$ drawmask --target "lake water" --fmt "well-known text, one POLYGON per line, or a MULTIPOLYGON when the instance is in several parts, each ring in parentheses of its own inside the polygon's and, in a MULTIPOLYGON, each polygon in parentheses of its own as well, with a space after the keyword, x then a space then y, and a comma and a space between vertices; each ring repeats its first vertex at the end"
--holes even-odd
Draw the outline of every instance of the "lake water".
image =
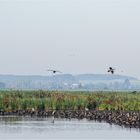
POLYGON ((85 119, 80 121, 75 119, 71 120, 61 119, 55 119, 55 123, 52 123, 52 118, 35 118, 23 117, 25 118, 19 117, 0 117, 0 139, 4 139, 13 140, 17 139, 18 140, 28 139, 33 140, 35 139, 39 140, 44 139, 116 139, 124 139, 128 140, 140 139, 140 131, 139 129, 135 129, 123 128, 119 126, 113 125, 111 125, 107 123, 101 122, 103 123, 92 121, 88 121, 85 119))

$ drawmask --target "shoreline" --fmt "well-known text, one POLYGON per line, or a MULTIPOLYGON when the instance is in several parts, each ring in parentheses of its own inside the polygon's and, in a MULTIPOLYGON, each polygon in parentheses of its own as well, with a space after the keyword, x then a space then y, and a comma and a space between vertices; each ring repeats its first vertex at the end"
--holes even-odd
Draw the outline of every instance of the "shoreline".
POLYGON ((73 119, 77 119, 81 120, 82 119, 93 120, 101 122, 103 121, 108 123, 131 128, 140 128, 140 111, 133 111, 115 110, 91 110, 87 111, 83 110, 53 110, 45 111, 37 110, 39 111, 27 110, 20 110, 9 112, 7 112, 0 110, 0 116, 19 116, 23 117, 27 116, 32 117, 48 117, 61 118, 65 118, 70 120, 73 119))

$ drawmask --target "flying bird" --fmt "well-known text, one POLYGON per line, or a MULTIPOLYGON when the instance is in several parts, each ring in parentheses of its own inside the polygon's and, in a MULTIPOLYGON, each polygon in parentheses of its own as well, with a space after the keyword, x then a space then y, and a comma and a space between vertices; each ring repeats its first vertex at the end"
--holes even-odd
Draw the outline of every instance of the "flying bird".
POLYGON ((109 73, 114 74, 114 71, 115 69, 111 67, 110 66, 108 72, 111 72, 109 73))
POLYGON ((63 73, 61 71, 55 70, 48 70, 46 71, 50 71, 54 73, 54 74, 57 73, 63 73))

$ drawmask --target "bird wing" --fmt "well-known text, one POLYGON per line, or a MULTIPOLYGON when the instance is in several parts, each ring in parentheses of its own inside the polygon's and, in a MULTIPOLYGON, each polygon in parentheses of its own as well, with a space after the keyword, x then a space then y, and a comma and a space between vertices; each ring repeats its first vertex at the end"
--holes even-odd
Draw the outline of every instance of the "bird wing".
POLYGON ((111 70, 111 73, 114 74, 114 70, 111 70))
POLYGON ((63 73, 60 71, 56 70, 56 72, 63 73))
POLYGON ((54 70, 48 69, 47 71, 56 71, 54 70))
POLYGON ((50 69, 46 70, 49 71, 51 71, 55 73, 58 72, 59 73, 63 73, 61 71, 50 69))
POLYGON ((112 70, 112 67, 109 67, 110 70, 112 70))

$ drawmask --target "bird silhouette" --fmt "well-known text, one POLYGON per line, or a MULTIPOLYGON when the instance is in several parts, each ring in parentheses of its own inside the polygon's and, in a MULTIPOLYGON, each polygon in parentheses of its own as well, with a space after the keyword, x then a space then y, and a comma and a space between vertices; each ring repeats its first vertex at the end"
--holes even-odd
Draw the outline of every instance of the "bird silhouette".
POLYGON ((110 66, 108 72, 111 72, 109 73, 114 74, 114 71, 115 69, 111 67, 110 66))
POLYGON ((52 119, 51 123, 54 123, 55 121, 55 111, 56 113, 55 109, 52 113, 52 119))
POLYGON ((63 73, 61 71, 55 70, 48 70, 46 71, 50 71, 54 73, 54 74, 57 73, 63 73))

